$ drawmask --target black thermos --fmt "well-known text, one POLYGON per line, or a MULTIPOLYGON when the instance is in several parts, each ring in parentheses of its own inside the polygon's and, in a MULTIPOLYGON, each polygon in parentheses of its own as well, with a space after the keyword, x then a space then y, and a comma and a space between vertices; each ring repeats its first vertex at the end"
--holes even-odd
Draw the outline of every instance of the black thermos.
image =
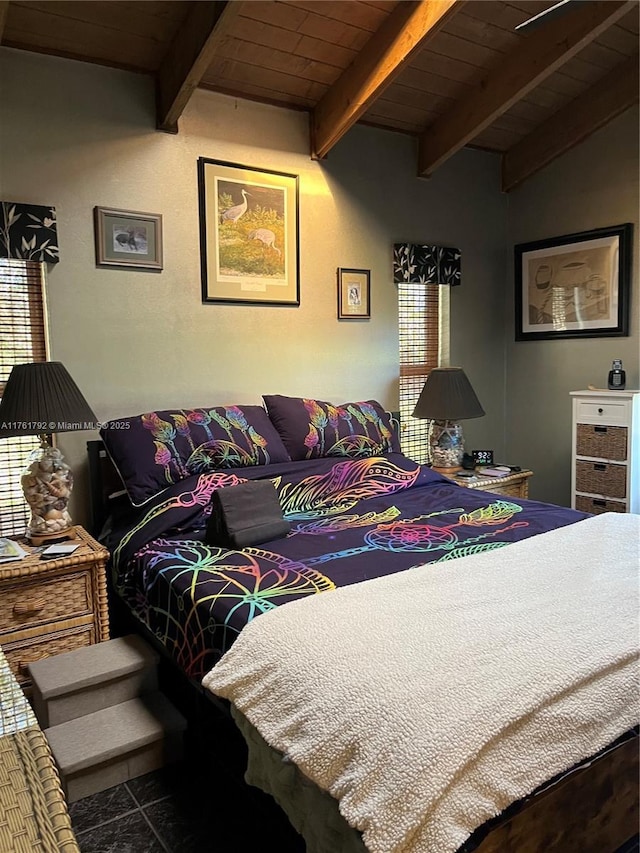
POLYGON ((626 381, 626 373, 622 367, 622 361, 618 359, 613 360, 612 368, 608 375, 608 388, 611 390, 624 390, 626 381))

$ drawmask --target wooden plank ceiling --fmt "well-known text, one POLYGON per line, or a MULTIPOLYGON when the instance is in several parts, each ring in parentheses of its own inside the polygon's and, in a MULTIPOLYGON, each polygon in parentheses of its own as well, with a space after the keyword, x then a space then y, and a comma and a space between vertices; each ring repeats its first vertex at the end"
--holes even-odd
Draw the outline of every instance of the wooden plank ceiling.
POLYGON ((556 0, 419 0, 196 0, 0 0, 0 44, 5 47, 33 51, 153 75, 157 85, 157 130, 178 133, 181 115, 196 87, 307 112, 310 116, 310 157, 323 159, 356 122, 414 135, 418 138, 417 174, 428 176, 465 144, 502 154, 504 191, 510 190, 639 100, 639 0, 574 0, 530 27, 516 31, 518 25, 554 5, 556 0))

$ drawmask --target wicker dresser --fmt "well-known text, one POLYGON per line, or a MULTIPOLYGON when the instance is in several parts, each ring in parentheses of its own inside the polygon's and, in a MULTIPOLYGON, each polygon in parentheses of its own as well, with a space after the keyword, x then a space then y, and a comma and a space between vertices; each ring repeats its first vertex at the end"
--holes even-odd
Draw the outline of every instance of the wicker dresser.
POLYGON ((528 480, 534 473, 529 470, 524 470, 519 472, 515 472, 503 478, 491 477, 477 472, 474 477, 469 479, 457 478, 453 475, 446 475, 458 484, 467 488, 485 491, 489 491, 493 493, 523 499, 528 498, 528 480))
POLYGON ((31 685, 28 664, 36 660, 109 639, 109 628, 105 568, 108 552, 81 527, 75 527, 80 546, 68 557, 43 561, 37 551, 20 561, 0 564, 0 643, 10 667, 22 688, 29 694, 31 685))
POLYGON ((71 825, 60 782, 47 741, 39 727, 30 705, 15 679, 4 654, 0 648, 0 850, 7 853, 33 851, 39 853, 80 853, 71 825))
POLYGON ((640 513, 640 391, 587 391, 571 392, 573 413, 572 466, 572 508, 592 513, 613 512, 625 512, 640 513))

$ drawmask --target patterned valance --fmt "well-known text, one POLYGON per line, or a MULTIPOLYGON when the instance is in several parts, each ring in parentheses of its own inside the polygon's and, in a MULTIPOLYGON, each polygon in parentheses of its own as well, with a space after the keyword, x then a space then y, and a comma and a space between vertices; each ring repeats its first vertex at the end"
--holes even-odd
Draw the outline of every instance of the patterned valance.
POLYGON ((51 263, 57 263, 59 258, 55 207, 40 206, 10 202, 0 202, 0 258, 9 258, 51 263))
POLYGON ((398 243, 394 245, 394 283, 423 283, 457 285, 461 284, 461 253, 459 249, 452 247, 398 243))

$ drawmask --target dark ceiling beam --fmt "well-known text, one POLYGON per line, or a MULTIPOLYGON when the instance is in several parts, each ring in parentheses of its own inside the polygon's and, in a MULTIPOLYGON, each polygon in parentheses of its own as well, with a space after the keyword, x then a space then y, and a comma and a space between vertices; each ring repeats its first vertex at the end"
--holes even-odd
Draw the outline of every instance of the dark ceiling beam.
POLYGON ((422 133, 419 142, 418 175, 429 176, 446 160, 471 141, 501 115, 623 16, 638 3, 634 0, 593 0, 534 30, 530 35, 523 37, 521 44, 501 63, 467 96, 457 103, 422 133))
POLYGON ((178 133, 178 120, 210 64, 219 45, 226 36, 231 22, 238 16, 242 3, 238 1, 212 0, 208 2, 195 2, 183 24, 176 34, 158 71, 156 81, 157 129, 171 133, 178 133))
POLYGON ((322 159, 339 140, 363 115, 371 103, 375 101, 427 40, 437 32, 450 17, 464 5, 464 0, 402 0, 384 23, 373 35, 362 50, 333 86, 326 92, 311 114, 311 156, 315 159, 322 159))
POLYGON ((556 158, 581 142, 600 128, 640 101, 640 78, 639 67, 640 57, 636 55, 613 70, 606 77, 549 119, 505 153, 502 160, 502 190, 508 192, 556 158))
POLYGON ((2 42, 3 34, 6 21, 9 3, 9 0, 0 0, 0 45, 2 42))

